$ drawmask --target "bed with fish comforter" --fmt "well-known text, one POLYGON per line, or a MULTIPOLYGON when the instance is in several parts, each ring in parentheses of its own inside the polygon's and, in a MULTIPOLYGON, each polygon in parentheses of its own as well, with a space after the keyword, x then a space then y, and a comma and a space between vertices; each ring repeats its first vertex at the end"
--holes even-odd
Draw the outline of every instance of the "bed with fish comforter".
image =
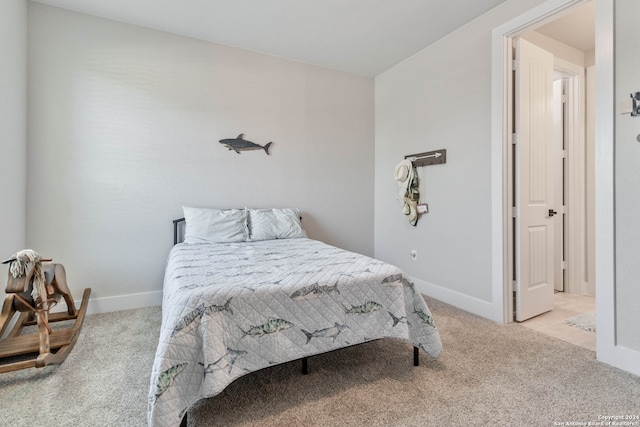
POLYGON ((379 338, 392 337, 404 339, 436 359, 441 351, 441 342, 432 316, 423 298, 399 268, 381 261, 305 238, 236 243, 198 244, 178 244, 170 251, 165 272, 161 332, 151 377, 147 419, 151 426, 178 426, 187 410, 200 399, 215 396, 238 377, 263 368, 379 338))

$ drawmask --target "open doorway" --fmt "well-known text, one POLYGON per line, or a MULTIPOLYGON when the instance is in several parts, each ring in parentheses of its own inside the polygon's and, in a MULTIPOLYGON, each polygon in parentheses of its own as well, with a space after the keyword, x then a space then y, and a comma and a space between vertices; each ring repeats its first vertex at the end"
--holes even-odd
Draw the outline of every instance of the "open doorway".
POLYGON ((513 320, 520 321, 526 326, 595 350, 595 333, 586 331, 595 329, 594 212, 594 113, 595 25, 594 2, 586 2, 542 25, 514 36, 512 55, 514 59, 512 124, 514 136, 511 155, 507 156, 511 173, 511 199, 513 214, 507 263, 509 273, 513 275, 513 320), (575 320, 583 329, 564 323, 575 320), (528 91, 540 91, 540 85, 546 93, 541 95, 528 91))
MULTIPOLYGON (((595 231, 596 245, 595 264, 597 303, 597 360, 629 372, 638 372, 638 353, 617 343, 617 328, 615 235, 616 223, 615 218, 614 151, 615 133, 614 82, 615 78, 614 57, 615 48, 614 37, 615 8, 613 0, 590 0, 595 2, 596 36, 596 53, 595 82, 597 102, 595 108, 596 124, 595 147, 595 231)), ((510 198, 508 157, 510 153, 511 124, 508 119, 511 92, 509 86, 510 58, 513 39, 527 30, 548 22, 577 6, 584 4, 587 0, 552 0, 535 7, 493 29, 492 34, 492 203, 492 286, 493 318, 500 323, 513 323, 513 309, 512 278, 510 273, 508 256, 512 243, 509 239, 509 227, 512 211, 510 198)))

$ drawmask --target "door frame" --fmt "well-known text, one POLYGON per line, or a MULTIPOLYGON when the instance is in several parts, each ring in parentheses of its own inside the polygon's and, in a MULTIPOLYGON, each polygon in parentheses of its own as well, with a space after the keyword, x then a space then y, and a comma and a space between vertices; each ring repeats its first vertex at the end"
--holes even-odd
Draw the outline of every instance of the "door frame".
MULTIPOLYGON (((566 159, 566 152, 565 148, 566 138, 566 111, 565 107, 569 100, 567 94, 567 76, 556 68, 554 63, 554 77, 560 73, 561 79, 554 78, 553 83, 553 140, 554 142, 553 147, 554 157, 552 169, 556 185, 554 189, 554 207, 556 207, 558 214, 554 228, 554 248, 555 252, 553 270, 554 268, 554 292, 563 292, 565 289, 565 253, 564 249, 565 243, 565 219, 566 215, 565 202, 565 193, 566 171, 565 167, 566 159)), ((554 61, 557 61, 558 57, 554 57, 554 61)))
POLYGON ((585 125, 586 119, 586 68, 560 59, 556 57, 554 68, 565 76, 567 83, 566 87, 565 134, 566 168, 564 174, 566 218, 564 240, 566 267, 566 281, 564 285, 564 292, 570 293, 585 294, 587 289, 586 280, 594 280, 588 276, 586 263, 589 249, 586 241, 592 236, 587 227, 587 215, 591 216, 594 212, 588 212, 583 208, 586 204, 588 187, 587 152, 586 129, 585 125))
POLYGON ((514 252, 514 223, 513 219, 514 193, 513 185, 514 177, 513 159, 514 151, 512 142, 513 126, 511 119, 513 115, 513 81, 512 68, 514 44, 513 39, 542 24, 553 20, 560 15, 590 0, 550 0, 493 30, 492 39, 492 167, 492 261, 492 293, 494 305, 494 320, 503 323, 513 323, 514 303, 514 252))
MULTIPOLYGON (((616 316, 615 297, 615 263, 614 240, 615 235, 614 192, 614 0, 594 0, 596 15, 596 91, 595 176, 596 299, 597 303, 597 359, 640 376, 636 353, 617 345, 615 323, 616 316)), ((492 35, 492 229, 492 285, 493 319, 500 323, 509 323, 513 312, 512 281, 510 275, 508 254, 512 253, 512 240, 508 238, 510 234, 511 214, 509 184, 513 171, 508 160, 512 150, 510 138, 511 133, 509 87, 511 64, 512 38, 567 11, 590 0, 550 0, 494 29, 492 35)))

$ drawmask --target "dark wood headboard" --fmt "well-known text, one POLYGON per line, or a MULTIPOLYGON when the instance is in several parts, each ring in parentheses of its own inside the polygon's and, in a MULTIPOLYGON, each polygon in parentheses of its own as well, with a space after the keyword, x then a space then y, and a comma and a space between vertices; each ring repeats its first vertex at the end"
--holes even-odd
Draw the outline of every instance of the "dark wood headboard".
POLYGON ((174 238, 174 243, 172 244, 176 245, 178 242, 179 232, 178 234, 180 224, 185 222, 185 217, 173 220, 174 238))

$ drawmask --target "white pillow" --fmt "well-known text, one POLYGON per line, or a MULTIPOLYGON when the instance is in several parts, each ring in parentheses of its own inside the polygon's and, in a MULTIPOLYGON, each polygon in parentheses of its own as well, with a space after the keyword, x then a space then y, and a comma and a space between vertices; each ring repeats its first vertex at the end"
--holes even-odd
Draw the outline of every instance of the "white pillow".
POLYGON ((220 210, 200 208, 183 207, 184 216, 186 223, 184 243, 225 243, 246 241, 248 238, 247 215, 246 210, 233 209, 227 210, 220 210))
POLYGON ((308 237, 303 229, 300 222, 299 209, 295 208, 285 208, 283 209, 249 209, 250 240, 255 241, 277 239, 300 238, 308 237))

